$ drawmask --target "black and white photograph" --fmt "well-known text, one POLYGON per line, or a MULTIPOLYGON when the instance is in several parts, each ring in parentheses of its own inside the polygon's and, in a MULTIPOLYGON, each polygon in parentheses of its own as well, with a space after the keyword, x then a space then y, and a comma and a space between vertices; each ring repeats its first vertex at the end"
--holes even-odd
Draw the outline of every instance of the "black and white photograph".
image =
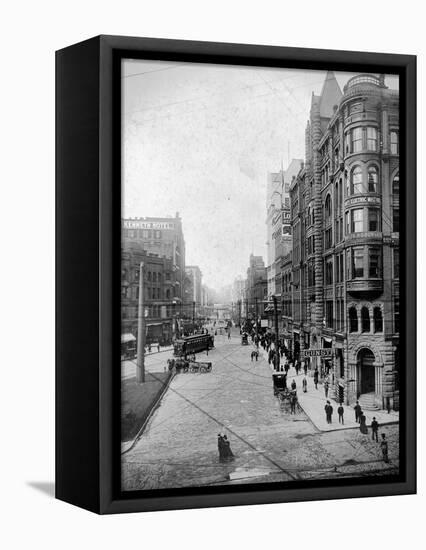
POLYGON ((251 484, 284 483, 396 476, 400 473, 400 334, 399 81, 398 75, 263 67, 128 58, 121 65, 121 335, 121 479, 123 492, 251 484))

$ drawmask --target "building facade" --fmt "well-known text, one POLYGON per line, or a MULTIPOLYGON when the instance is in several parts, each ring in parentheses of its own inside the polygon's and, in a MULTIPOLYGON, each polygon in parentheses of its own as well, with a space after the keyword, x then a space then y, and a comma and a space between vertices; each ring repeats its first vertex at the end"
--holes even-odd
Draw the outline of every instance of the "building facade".
POLYGON ((249 266, 247 270, 245 308, 248 318, 255 319, 259 316, 263 316, 267 299, 267 271, 262 257, 251 254, 249 261, 249 266))
POLYGON ((303 349, 323 349, 323 357, 315 356, 305 359, 319 368, 321 375, 329 374, 336 400, 351 404, 359 397, 362 407, 399 407, 399 128, 398 91, 387 88, 383 76, 368 74, 355 76, 348 81, 342 93, 333 73, 329 71, 320 96, 312 96, 310 117, 306 129, 306 163, 290 187, 293 248, 291 291, 292 295, 292 330, 293 349, 304 359, 303 349))
POLYGON ((122 334, 131 334, 137 338, 138 279, 140 262, 144 261, 145 281, 145 290, 147 342, 153 341, 170 342, 178 329, 178 319, 182 311, 184 298, 185 260, 185 243, 182 228, 182 222, 178 212, 175 217, 153 218, 130 218, 122 220, 122 334))
POLYGON ((175 283, 172 260, 145 251, 140 244, 133 242, 124 242, 122 247, 121 262, 121 313, 122 339, 128 339, 131 334, 136 342, 138 334, 138 311, 140 280, 140 264, 143 263, 146 342, 148 344, 155 342, 166 345, 171 342, 175 328, 173 319, 174 311, 171 299, 175 283))

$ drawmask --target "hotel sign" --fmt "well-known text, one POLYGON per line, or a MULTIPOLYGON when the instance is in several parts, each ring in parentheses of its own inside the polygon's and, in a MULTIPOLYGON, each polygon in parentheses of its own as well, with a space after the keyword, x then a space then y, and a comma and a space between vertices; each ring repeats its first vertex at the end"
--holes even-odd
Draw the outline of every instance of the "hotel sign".
POLYGON ((129 229, 155 229, 159 230, 164 229, 175 229, 175 224, 168 222, 153 222, 135 221, 123 221, 123 227, 129 229))
POLYGON ((370 196, 363 196, 361 197, 354 197, 346 200, 346 204, 347 206, 351 206, 365 204, 380 204, 380 200, 378 197, 370 196))
POLYGON ((324 348, 320 349, 309 349, 301 350, 299 354, 303 357, 332 357, 333 353, 333 349, 331 348, 324 348))

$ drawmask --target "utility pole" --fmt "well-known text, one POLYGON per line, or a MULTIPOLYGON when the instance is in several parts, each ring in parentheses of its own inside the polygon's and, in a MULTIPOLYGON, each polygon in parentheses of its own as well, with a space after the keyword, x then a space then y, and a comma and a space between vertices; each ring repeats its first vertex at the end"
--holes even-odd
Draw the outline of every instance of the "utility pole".
POLYGON ((138 383, 145 383, 145 367, 144 363, 145 343, 145 318, 144 295, 144 263, 141 261, 139 272, 139 289, 138 312, 138 328, 137 351, 137 362, 136 377, 138 383))
POLYGON ((193 330, 195 330, 195 301, 193 301, 192 304, 192 318, 193 330))
POLYGON ((256 335, 258 338, 258 299, 259 298, 255 297, 255 311, 256 319, 255 317, 256 327, 256 335))
POLYGON ((277 303, 277 299, 275 295, 273 296, 274 314, 275 336, 275 367, 277 371, 279 367, 279 361, 280 361, 279 357, 278 346, 279 339, 278 328, 278 316, 277 303))

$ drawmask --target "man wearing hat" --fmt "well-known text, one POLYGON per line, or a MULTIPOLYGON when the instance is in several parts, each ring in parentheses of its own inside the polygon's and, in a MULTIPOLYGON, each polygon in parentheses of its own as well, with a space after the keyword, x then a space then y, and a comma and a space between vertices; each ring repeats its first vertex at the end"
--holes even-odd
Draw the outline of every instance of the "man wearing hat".
POLYGON ((378 441, 378 431, 379 425, 376 419, 376 417, 373 417, 372 424, 371 422, 372 436, 373 441, 375 439, 377 443, 378 441))

